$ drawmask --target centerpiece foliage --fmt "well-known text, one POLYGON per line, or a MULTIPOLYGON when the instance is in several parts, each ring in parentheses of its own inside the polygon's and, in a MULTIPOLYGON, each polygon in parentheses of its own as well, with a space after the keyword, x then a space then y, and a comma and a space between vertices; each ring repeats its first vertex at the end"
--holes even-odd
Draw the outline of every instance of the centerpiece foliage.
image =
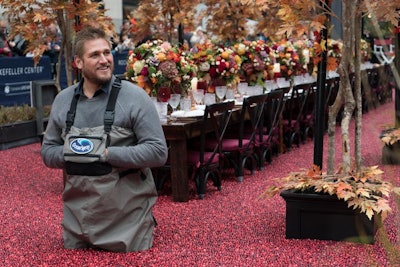
POLYGON ((158 90, 161 86, 167 86, 175 93, 180 93, 184 95, 190 87, 191 80, 194 75, 194 67, 191 62, 190 62, 186 51, 180 49, 177 45, 173 45, 169 42, 160 40, 153 40, 142 44, 131 51, 128 57, 127 68, 127 76, 129 80, 138 83, 139 86, 145 89, 148 94, 152 96, 157 96, 158 90))
POLYGON ((273 52, 274 59, 274 63, 279 65, 280 71, 275 73, 275 74, 279 73, 279 76, 288 79, 293 76, 302 74, 304 71, 302 64, 300 62, 300 57, 291 41, 290 41, 284 39, 280 41, 273 44, 271 48, 273 52))
POLYGON ((211 63, 209 71, 211 80, 221 80, 227 85, 234 85, 238 83, 240 79, 239 78, 239 70, 241 63, 241 59, 235 52, 231 47, 219 46, 215 46, 215 51, 213 59, 211 63))
POLYGON ((272 62, 271 51, 270 47, 264 42, 260 40, 252 41, 245 40, 242 42, 234 44, 233 48, 236 52, 241 58, 240 74, 241 78, 246 81, 250 85, 257 84, 263 86, 266 79, 268 79, 268 69, 272 62))

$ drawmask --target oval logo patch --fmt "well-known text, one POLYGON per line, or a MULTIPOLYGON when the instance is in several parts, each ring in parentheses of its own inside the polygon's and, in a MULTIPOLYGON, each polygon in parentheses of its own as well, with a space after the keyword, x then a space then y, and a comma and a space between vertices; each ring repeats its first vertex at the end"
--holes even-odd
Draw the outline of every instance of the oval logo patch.
POLYGON ((92 151, 94 147, 93 142, 88 139, 84 138, 79 138, 72 140, 70 144, 70 148, 74 153, 79 154, 86 154, 92 151))

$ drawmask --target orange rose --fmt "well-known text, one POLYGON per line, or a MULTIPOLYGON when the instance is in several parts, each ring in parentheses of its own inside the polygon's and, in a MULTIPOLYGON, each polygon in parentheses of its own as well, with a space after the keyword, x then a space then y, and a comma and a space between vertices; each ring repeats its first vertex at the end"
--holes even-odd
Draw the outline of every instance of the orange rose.
POLYGON ((221 57, 224 59, 228 59, 229 57, 229 53, 225 51, 221 53, 221 57))
POLYGON ((159 61, 163 61, 168 57, 165 55, 166 54, 161 52, 157 54, 157 58, 159 61))

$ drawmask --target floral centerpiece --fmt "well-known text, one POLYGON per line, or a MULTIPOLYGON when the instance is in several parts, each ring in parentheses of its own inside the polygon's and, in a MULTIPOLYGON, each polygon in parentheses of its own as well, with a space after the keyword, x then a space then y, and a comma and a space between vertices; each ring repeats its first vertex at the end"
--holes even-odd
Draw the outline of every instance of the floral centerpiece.
POLYGON ((302 65, 300 61, 300 57, 297 52, 292 42, 288 40, 282 40, 271 45, 271 50, 273 57, 274 62, 274 67, 273 71, 274 75, 274 78, 281 77, 288 79, 290 79, 293 75, 297 75, 302 73, 302 65))
POLYGON ((317 57, 315 46, 313 41, 307 38, 302 38, 300 39, 295 41, 293 44, 299 57, 300 62, 302 71, 311 75, 317 73, 317 66, 318 62, 317 57))
POLYGON ((361 39, 361 59, 363 62, 370 61, 371 57, 371 48, 369 42, 364 39, 361 39))
POLYGON ((339 40, 332 39, 328 39, 327 44, 327 48, 326 46, 327 52, 327 69, 330 70, 335 70, 339 64, 342 56, 342 51, 343 43, 339 40))
POLYGON ((165 41, 159 40, 152 40, 142 44, 129 53, 127 65, 127 75, 128 79, 136 83, 145 90, 150 96, 158 96, 160 88, 168 87, 173 93, 178 93, 185 95, 190 86, 191 79, 195 74, 195 69, 189 60, 187 54, 177 46, 165 41))
POLYGON ((196 71, 197 77, 199 80, 203 80, 209 82, 211 78, 210 75, 210 69, 211 65, 214 61, 215 53, 214 45, 211 43, 206 43, 202 44, 198 43, 190 50, 190 59, 196 67, 196 71))
POLYGON ((245 81, 250 85, 258 84, 263 86, 266 79, 268 79, 268 66, 271 65, 272 60, 270 56, 270 49, 268 45, 262 40, 252 41, 245 40, 240 43, 236 43, 233 47, 234 51, 241 57, 240 74, 240 78, 245 81))
POLYGON ((218 82, 222 83, 217 85, 224 85, 233 86, 237 84, 240 80, 239 73, 240 66, 241 64, 241 60, 240 56, 236 54, 234 50, 230 47, 220 46, 215 46, 215 51, 214 56, 211 62, 209 73, 211 80, 216 82, 220 81, 218 82))
POLYGON ((208 84, 208 91, 213 92, 215 85, 235 85, 240 81, 239 74, 239 70, 241 62, 241 59, 231 47, 221 46, 211 43, 207 43, 205 44, 198 44, 190 50, 190 57, 194 65, 196 65, 196 72, 199 82, 204 82, 208 84))

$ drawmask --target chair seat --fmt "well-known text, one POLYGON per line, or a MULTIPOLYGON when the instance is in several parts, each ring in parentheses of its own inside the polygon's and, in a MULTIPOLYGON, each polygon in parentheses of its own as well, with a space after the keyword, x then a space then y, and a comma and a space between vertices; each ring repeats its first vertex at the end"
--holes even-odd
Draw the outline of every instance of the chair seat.
MULTIPOLYGON (((187 153, 187 163, 190 165, 192 165, 197 167, 201 165, 200 161, 199 160, 199 156, 200 152, 195 150, 189 150, 187 153)), ((204 152, 204 162, 208 162, 208 161, 213 154, 214 156, 212 160, 211 160, 210 164, 218 163, 219 161, 220 156, 219 154, 215 154, 212 152, 204 152)))
POLYGON ((279 144, 279 136, 273 135, 270 136, 265 134, 265 135, 262 136, 261 141, 259 136, 256 136, 255 141, 255 146, 266 145, 275 144, 279 144))
POLYGON ((252 145, 252 144, 249 143, 252 142, 248 139, 242 139, 242 144, 239 148, 238 139, 224 139, 222 143, 222 150, 226 152, 235 151, 239 151, 243 150, 243 151, 247 149, 251 149, 252 145))
MULTIPOLYGON (((245 150, 251 148, 250 143, 251 141, 248 139, 242 139, 242 144, 240 148, 238 139, 233 139, 227 138, 229 139, 223 139, 221 143, 221 150, 224 152, 240 151, 245 150)), ((205 146, 207 150, 211 150, 212 149, 217 145, 217 141, 215 140, 207 140, 205 146)))

